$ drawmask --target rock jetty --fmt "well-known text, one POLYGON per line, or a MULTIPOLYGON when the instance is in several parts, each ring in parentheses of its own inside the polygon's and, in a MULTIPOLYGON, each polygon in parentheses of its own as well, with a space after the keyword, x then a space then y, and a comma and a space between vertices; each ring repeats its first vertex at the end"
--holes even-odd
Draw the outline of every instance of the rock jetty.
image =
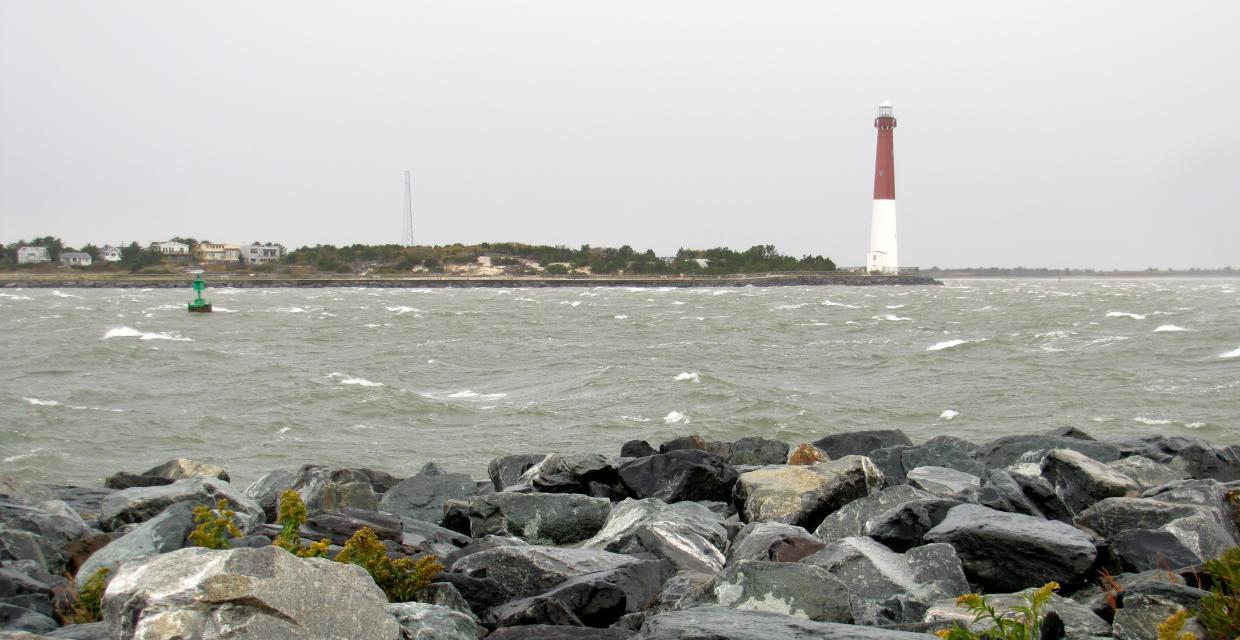
MULTIPOLYGON (((1155 638, 1158 624, 1181 609, 1194 610, 1205 595, 1201 564, 1240 544, 1240 449, 1193 438, 1151 436, 1099 442, 1076 428, 1004 438, 977 444, 944 435, 918 445, 896 430, 834 434, 812 443, 787 443, 756 437, 721 443, 693 436, 659 444, 631 441, 617 454, 520 453, 491 460, 486 479, 427 465, 408 479, 375 470, 312 465, 271 471, 246 487, 233 486, 225 469, 180 458, 142 472, 119 471, 100 488, 39 485, 0 476, 0 638, 97 640, 259 639, 452 640, 781 640, 820 638, 891 640, 925 638, 958 622, 984 631, 956 598, 982 592, 999 611, 1014 611, 1028 590, 1056 581, 1061 588, 1049 601, 1041 638, 1155 638), (363 567, 330 559, 362 528, 372 532, 390 559, 434 557, 444 568, 408 600, 398 603, 363 567), (275 545, 280 495, 295 490, 307 510, 298 533, 303 544, 326 540, 328 557, 301 557, 275 545), (223 550, 191 545, 195 507, 227 508, 236 527, 223 550), (108 581, 93 615, 82 607, 95 575, 108 581)), ((1184 629, 1200 629, 1190 616, 1184 629)))

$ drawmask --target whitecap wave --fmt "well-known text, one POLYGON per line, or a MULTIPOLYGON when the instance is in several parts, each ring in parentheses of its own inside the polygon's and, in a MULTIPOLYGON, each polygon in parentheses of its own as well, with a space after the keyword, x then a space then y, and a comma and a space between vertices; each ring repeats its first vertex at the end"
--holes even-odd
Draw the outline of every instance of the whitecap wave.
POLYGON ((82 297, 77 295, 63 293, 57 290, 53 290, 52 295, 56 297, 65 298, 82 299, 82 297))
POLYGON ((1118 311, 1109 311, 1106 315, 1106 317, 1113 318, 1120 318, 1122 317, 1137 320, 1145 320, 1147 316, 1140 314, 1118 311))
POLYGON ((1162 419, 1148 418, 1143 416, 1139 416, 1132 419, 1136 422, 1147 425, 1169 425, 1173 423, 1173 421, 1168 419, 1162 419))
POLYGON ((926 348, 926 351, 937 351, 946 349, 965 344, 968 340, 958 339, 954 339, 937 343, 926 348))
POLYGON ((45 400, 29 397, 23 397, 24 401, 31 405, 38 406, 62 406, 61 402, 53 400, 45 400))
POLYGON ((907 317, 903 317, 897 316, 893 314, 888 314, 881 316, 874 316, 873 319, 884 320, 895 322, 904 321, 911 321, 912 319, 907 317))
POLYGON ((418 312, 419 310, 415 308, 406 306, 390 306, 385 308, 387 310, 396 313, 397 315, 414 312, 418 312))
POLYGON ((794 310, 804 307, 808 303, 802 303, 798 304, 792 304, 780 305, 773 308, 774 311, 794 310))
POLYGON ((154 332, 145 332, 126 326, 109 329, 105 334, 102 339, 134 337, 144 341, 155 340, 184 341, 194 341, 192 338, 184 337, 175 332, 164 333, 154 332))
POLYGON ((893 305, 887 305, 886 308, 890 310, 894 310, 903 308, 907 305, 903 304, 897 304, 893 305))
POLYGON ((490 393, 486 394, 477 392, 469 389, 465 389, 447 395, 446 397, 456 399, 494 400, 507 397, 508 393, 490 393))
POLYGON ((5 298, 12 300, 33 300, 33 298, 27 296, 10 294, 6 293, 0 293, 0 297, 5 298))
POLYGON ((44 447, 37 447, 26 453, 5 457, 3 460, 4 463, 11 463, 37 456, 40 452, 44 451, 44 447))
POLYGON ((679 381, 692 381, 696 383, 700 383, 700 374, 697 372, 683 372, 675 376, 674 380, 679 381))
POLYGON ((851 309, 858 309, 859 307, 855 305, 848 304, 835 302, 828 299, 824 299, 820 306, 831 306, 844 308, 851 309))
POLYGON ((363 378, 350 376, 341 372, 333 372, 327 376, 328 378, 339 379, 339 384, 346 385, 369 387, 381 387, 386 386, 382 383, 374 382, 363 378))
POLYGON ((1166 324, 1168 325, 1162 325, 1155 329, 1154 332, 1184 332, 1190 330, 1176 325, 1166 324))
POLYGON ((230 309, 217 306, 213 306, 213 312, 224 313, 237 313, 237 310, 230 309))
POLYGON ((673 410, 663 417, 664 424, 688 423, 688 416, 678 411, 673 410))
POLYGON ((621 415, 619 419, 623 420, 641 423, 646 423, 652 421, 652 419, 639 416, 635 416, 621 415))
POLYGON ((1228 359, 1240 357, 1240 348, 1235 349, 1235 350, 1220 354, 1220 358, 1228 359))
POLYGON ((575 301, 561 301, 560 304, 563 305, 567 305, 573 307, 579 307, 581 303, 580 299, 575 301))
POLYGON ((301 307, 282 307, 271 310, 278 313, 305 313, 308 311, 301 307))
POLYGON ((629 315, 620 314, 619 314, 612 316, 617 320, 622 320, 629 319, 629 315))
POLYGON ((939 420, 946 421, 950 421, 954 419, 960 415, 959 411, 952 409, 946 409, 939 415, 939 420))

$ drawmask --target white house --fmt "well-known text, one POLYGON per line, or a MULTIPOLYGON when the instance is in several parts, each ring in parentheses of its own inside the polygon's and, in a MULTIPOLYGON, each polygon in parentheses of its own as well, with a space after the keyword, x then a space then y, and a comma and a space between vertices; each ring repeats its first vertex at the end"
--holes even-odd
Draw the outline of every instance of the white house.
POLYGON ((169 256, 188 256, 190 253, 190 246, 183 243, 172 241, 158 242, 151 243, 150 248, 157 250, 164 255, 169 256))
POLYGON ((265 264, 278 262, 284 254, 284 247, 277 244, 271 244, 263 245, 256 243, 241 247, 241 257, 242 261, 248 264, 265 264))
POLYGON ((92 263, 92 259, 89 254, 82 252, 62 252, 59 257, 62 264, 67 266, 84 267, 89 267, 92 263))
POLYGON ((108 262, 120 262, 122 258, 121 253, 121 249, 110 245, 106 245, 99 250, 99 256, 101 260, 108 262))
POLYGON ((47 247, 37 246, 27 246, 18 248, 17 253, 17 260, 18 264, 42 263, 51 261, 47 247))
POLYGON ((200 243, 194 246, 193 254, 196 260, 200 262, 237 262, 241 260, 241 250, 237 245, 216 243, 200 243))

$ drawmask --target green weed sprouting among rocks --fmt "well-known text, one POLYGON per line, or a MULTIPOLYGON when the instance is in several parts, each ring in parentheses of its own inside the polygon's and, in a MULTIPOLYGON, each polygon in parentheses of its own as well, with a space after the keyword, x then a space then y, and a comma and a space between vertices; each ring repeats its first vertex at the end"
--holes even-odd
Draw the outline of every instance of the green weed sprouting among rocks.
POLYGON ((1219 557, 1204 564, 1204 572, 1211 577, 1213 585, 1209 594, 1202 598, 1200 609, 1196 614, 1199 622, 1209 633, 1211 638, 1223 638, 1230 639, 1240 637, 1240 547, 1233 547, 1225 552, 1219 557))
POLYGON ((1199 640, 1195 634, 1188 632, 1181 632, 1189 616, 1189 612, 1185 609, 1181 608, 1177 612, 1160 623, 1157 628, 1157 640, 1199 640))
MULTIPOLYGON (((107 585, 107 576, 111 571, 105 567, 99 567, 86 581, 81 589, 72 595, 73 602, 69 605, 68 609, 58 609, 57 613, 63 624, 83 624, 100 621, 102 617, 102 598, 107 585)), ((74 584, 70 579, 69 584, 74 584)))
POLYGON ((223 499, 219 499, 214 509, 206 506, 198 506, 193 509, 194 522, 199 526, 189 534, 188 541, 196 546, 212 549, 227 549, 232 548, 228 540, 232 537, 240 537, 241 533, 234 521, 236 513, 227 508, 228 502, 223 499))
POLYGON ((355 564, 365 569, 392 602, 403 602, 411 600, 416 592, 427 586, 436 575, 444 568, 434 556, 425 556, 416 560, 409 558, 402 558, 395 560, 387 556, 386 548, 370 528, 362 528, 353 535, 336 557, 335 561, 355 564))
POLYGON ((326 538, 307 546, 301 546, 300 541, 300 528, 307 518, 307 510, 298 492, 290 489, 283 492, 280 497, 279 502, 278 521, 282 527, 281 531, 272 544, 303 558, 312 557, 327 557, 329 542, 326 538))
POLYGON ((1059 589, 1059 583, 1049 582, 1031 593, 1022 593, 1022 597, 1026 602, 1026 606, 1013 607, 1016 615, 1000 615, 987 601, 985 596, 978 594, 967 594, 957 598, 956 605, 966 607, 974 616, 974 623, 989 619, 995 625, 979 634, 972 631, 957 622, 952 628, 939 631, 935 634, 946 640, 1039 640, 1043 618, 1043 611, 1053 592, 1059 589))

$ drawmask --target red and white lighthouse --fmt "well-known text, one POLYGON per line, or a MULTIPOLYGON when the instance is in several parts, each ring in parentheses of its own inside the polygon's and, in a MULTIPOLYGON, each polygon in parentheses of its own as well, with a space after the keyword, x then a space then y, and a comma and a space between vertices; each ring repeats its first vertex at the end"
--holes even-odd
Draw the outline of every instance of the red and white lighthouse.
POLYGON ((894 161, 894 130, 897 124, 891 103, 885 100, 880 106, 874 125, 877 130, 877 143, 870 248, 866 260, 867 271, 874 273, 898 273, 894 161))

